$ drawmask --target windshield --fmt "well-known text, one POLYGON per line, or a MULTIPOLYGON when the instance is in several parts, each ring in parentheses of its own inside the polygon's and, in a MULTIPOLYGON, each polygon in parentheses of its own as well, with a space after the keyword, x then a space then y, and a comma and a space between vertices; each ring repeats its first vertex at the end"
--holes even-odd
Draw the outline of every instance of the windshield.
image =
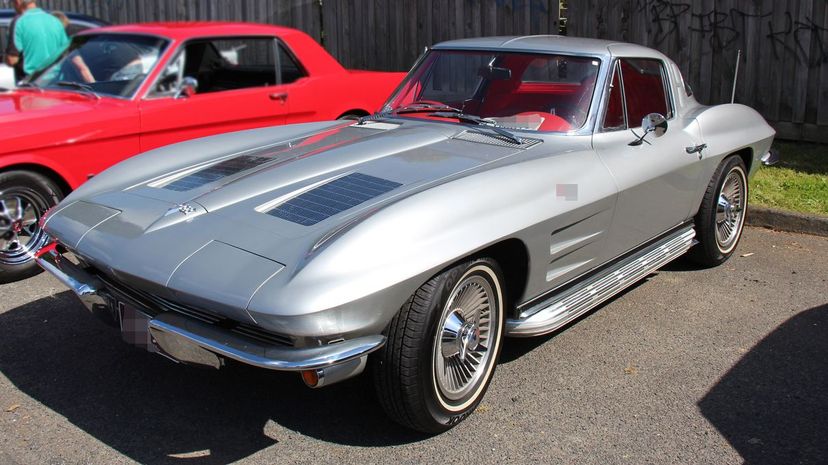
POLYGON ((166 40, 161 38, 137 35, 111 34, 75 36, 67 52, 54 64, 31 81, 39 87, 56 88, 123 97, 131 97, 140 86, 157 61, 167 44, 166 40))
MULTIPOLYGON (((436 117, 431 111, 449 110, 485 119, 505 128, 542 131, 567 132, 581 128, 586 121, 601 61, 592 57, 546 54, 480 51, 438 51, 431 51, 411 73, 385 107, 384 111, 431 119, 436 117)), ((451 120, 441 116, 437 116, 446 122, 451 120)))

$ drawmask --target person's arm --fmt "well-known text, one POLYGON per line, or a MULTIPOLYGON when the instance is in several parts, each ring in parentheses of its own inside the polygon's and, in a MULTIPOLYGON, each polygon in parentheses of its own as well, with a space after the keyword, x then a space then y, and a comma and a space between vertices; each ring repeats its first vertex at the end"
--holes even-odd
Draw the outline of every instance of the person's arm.
POLYGON ((74 53, 71 59, 72 64, 75 66, 85 83, 92 83, 96 82, 95 78, 79 53, 74 53))

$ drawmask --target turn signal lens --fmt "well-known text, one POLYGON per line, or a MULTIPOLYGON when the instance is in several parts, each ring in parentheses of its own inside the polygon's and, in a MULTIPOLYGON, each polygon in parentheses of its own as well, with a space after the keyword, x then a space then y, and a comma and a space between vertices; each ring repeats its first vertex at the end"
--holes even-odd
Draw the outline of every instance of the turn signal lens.
POLYGON ((316 387, 319 382, 319 377, 316 370, 306 370, 301 372, 302 379, 308 387, 316 387))
POLYGON ((44 225, 50 214, 56 207, 56 205, 54 205, 48 209, 38 220, 38 227, 43 230, 44 225))

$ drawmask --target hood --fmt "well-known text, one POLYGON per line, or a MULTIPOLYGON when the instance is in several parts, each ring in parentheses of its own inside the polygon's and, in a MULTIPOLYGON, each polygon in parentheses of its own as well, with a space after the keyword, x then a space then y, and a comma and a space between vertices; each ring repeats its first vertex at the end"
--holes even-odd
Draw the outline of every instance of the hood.
POLYGON ((103 97, 99 99, 91 95, 69 91, 65 92, 31 89, 0 93, 0 125, 3 129, 3 142, 0 146, 0 153, 8 153, 34 149, 65 143, 71 143, 103 137, 108 137, 125 130, 138 130, 137 112, 132 101, 103 97), (125 119, 129 120, 127 125, 120 124, 125 119), (102 121, 107 121, 106 125, 99 124, 102 121))
POLYGON ((226 313, 246 307, 259 287, 277 273, 291 272, 309 259, 322 241, 398 200, 448 180, 477 170, 538 145, 541 140, 526 140, 518 145, 466 126, 408 121, 401 123, 342 124, 293 139, 217 157, 161 173, 152 173, 127 187, 77 199, 48 218, 47 230, 73 250, 111 273, 160 293, 177 293, 174 298, 216 308, 218 301, 227 303, 216 310, 226 313), (232 298, 225 294, 231 282, 237 295, 232 298))

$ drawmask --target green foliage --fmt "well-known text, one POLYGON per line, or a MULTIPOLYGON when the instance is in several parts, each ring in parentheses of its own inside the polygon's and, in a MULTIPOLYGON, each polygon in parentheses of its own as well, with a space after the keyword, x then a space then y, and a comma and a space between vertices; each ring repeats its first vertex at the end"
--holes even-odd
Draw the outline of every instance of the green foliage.
POLYGON ((828 145, 784 142, 777 142, 773 145, 781 155, 780 163, 772 167, 761 167, 751 182, 750 204, 828 216, 828 145))

